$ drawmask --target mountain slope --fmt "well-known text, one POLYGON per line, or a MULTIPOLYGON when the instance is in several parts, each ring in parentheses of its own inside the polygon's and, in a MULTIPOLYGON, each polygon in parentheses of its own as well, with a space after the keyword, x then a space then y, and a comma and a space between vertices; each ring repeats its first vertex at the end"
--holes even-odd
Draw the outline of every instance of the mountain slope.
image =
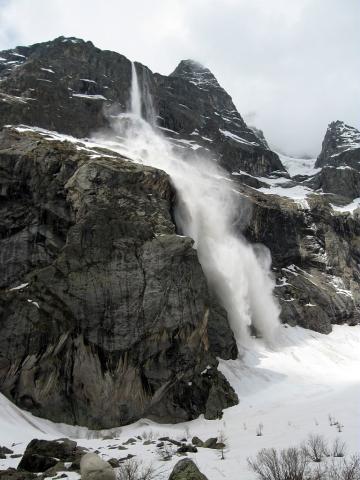
POLYGON ((357 324, 360 299, 359 241, 360 223, 358 212, 338 212, 351 198, 340 194, 325 195, 318 182, 328 167, 285 170, 277 154, 242 120, 231 99, 208 69, 191 60, 182 61, 170 76, 155 74, 141 64, 135 63, 141 97, 142 118, 135 119, 135 124, 147 120, 152 140, 159 140, 157 168, 149 167, 148 145, 142 141, 130 152, 120 130, 113 129, 117 120, 131 127, 133 113, 128 114, 134 70, 129 60, 114 52, 101 51, 88 42, 63 36, 53 41, 1 52, 0 87, 0 145, 1 181, 0 260, 1 264, 0 321, 1 329, 0 390, 24 409, 54 420, 100 428, 127 424, 145 416, 164 422, 189 420, 203 414, 208 418, 221 418, 223 408, 236 404, 237 396, 218 368, 218 358, 234 360, 239 352, 228 320, 235 324, 233 316, 220 305, 225 275, 216 277, 208 265, 199 263, 200 249, 182 232, 179 212, 196 219, 192 237, 201 232, 209 235, 209 220, 226 227, 206 244, 205 256, 224 245, 217 262, 221 273, 230 271, 238 308, 249 317, 265 311, 263 279, 271 286, 269 253, 261 244, 268 248, 272 256, 272 274, 276 282, 275 294, 281 307, 281 321, 330 334, 335 323, 357 324), (194 189, 194 208, 183 209, 184 199, 162 167, 161 159, 168 153, 180 153, 183 164, 208 165, 201 174, 216 179, 204 200, 194 177, 187 179, 194 189), (230 232, 231 246, 247 245, 245 238, 256 245, 246 250, 260 268, 256 271, 222 239, 230 232), (225 198, 226 211, 201 210, 199 202, 221 197, 225 190, 233 195, 225 198), (97 141, 78 140, 93 134, 97 141), (229 226, 221 221, 230 217, 229 226))

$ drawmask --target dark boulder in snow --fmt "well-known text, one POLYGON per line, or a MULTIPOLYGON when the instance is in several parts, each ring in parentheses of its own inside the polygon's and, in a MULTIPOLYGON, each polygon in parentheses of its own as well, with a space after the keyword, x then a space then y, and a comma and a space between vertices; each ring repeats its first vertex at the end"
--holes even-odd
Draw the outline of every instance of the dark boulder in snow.
MULTIPOLYGON (((18 466, 18 471, 43 472, 54 467, 60 462, 72 462, 83 455, 84 451, 81 447, 77 447, 77 442, 64 438, 51 441, 34 439, 28 444, 20 462, 18 466)), ((61 463, 61 470, 65 469, 63 463, 61 463)))
POLYGON ((32 480, 39 477, 34 473, 29 472, 25 471, 19 471, 13 468, 10 468, 6 470, 0 470, 0 480, 32 480))
POLYGON ((170 475, 169 480, 207 480, 207 477, 203 474, 200 471, 193 461, 187 458, 186 458, 179 461, 174 467, 170 475))

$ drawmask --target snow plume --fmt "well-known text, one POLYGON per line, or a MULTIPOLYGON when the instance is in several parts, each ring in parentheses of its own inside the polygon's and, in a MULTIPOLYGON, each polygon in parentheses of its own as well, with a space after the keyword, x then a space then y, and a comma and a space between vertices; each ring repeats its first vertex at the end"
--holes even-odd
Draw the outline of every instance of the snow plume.
POLYGON ((227 176, 213 161, 203 158, 195 153, 183 154, 151 124, 141 117, 141 96, 135 68, 133 65, 131 112, 110 117, 112 121, 112 136, 106 140, 111 147, 135 161, 161 169, 169 174, 177 191, 176 221, 178 226, 184 234, 194 239, 199 259, 209 284, 218 296, 228 313, 231 326, 239 345, 246 344, 250 336, 250 325, 267 341, 271 342, 279 324, 279 308, 273 296, 274 283, 270 271, 271 258, 269 253, 265 247, 253 247, 235 231, 234 225, 241 209, 242 198, 233 188, 232 182, 227 176))

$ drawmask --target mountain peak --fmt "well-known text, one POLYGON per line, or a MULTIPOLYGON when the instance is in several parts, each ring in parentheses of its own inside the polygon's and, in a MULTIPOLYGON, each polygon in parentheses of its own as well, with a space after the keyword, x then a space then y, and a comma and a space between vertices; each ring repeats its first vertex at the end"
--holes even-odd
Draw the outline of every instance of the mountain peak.
POLYGON ((329 124, 322 145, 322 150, 317 161, 316 166, 320 167, 332 162, 330 161, 331 157, 336 157, 343 152, 360 148, 360 131, 340 120, 336 120, 329 124))
POLYGON ((58 43, 60 42, 65 43, 74 43, 72 44, 81 43, 86 43, 84 40, 76 37, 71 37, 59 36, 53 40, 54 44, 55 42, 58 43))
POLYGON ((176 68, 171 74, 170 76, 174 76, 183 78, 194 84, 200 88, 205 89, 210 87, 214 88, 221 88, 216 78, 210 70, 204 66, 199 62, 191 59, 187 59, 181 61, 176 68))
POLYGON ((339 153, 342 151, 360 147, 360 132, 356 128, 346 124, 345 122, 338 120, 337 121, 331 122, 328 126, 325 138, 331 145, 332 150, 334 150, 334 154, 339 153))

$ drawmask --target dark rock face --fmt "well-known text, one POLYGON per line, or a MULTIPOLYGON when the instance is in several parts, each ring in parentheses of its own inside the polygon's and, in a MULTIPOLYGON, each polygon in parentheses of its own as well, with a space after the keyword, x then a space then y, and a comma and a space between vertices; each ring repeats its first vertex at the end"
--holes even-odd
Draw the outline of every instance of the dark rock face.
POLYGON ((270 150, 270 148, 266 139, 263 131, 262 130, 257 128, 253 126, 250 126, 251 130, 253 130, 253 131, 257 137, 262 143, 264 147, 270 150))
POLYGON ((332 166, 324 166, 318 174, 314 176, 308 184, 309 185, 316 190, 320 190, 325 193, 331 193, 343 197, 348 202, 360 196, 360 147, 357 151, 347 152, 341 155, 339 159, 346 165, 332 166), (351 164, 354 160, 358 164, 356 169, 347 165, 347 161, 349 158, 351 164))
POLYGON ((324 192, 342 196, 346 199, 352 199, 360 197, 360 132, 356 129, 339 121, 331 123, 328 127, 322 146, 322 150, 316 162, 316 167, 323 168, 308 184, 315 189, 320 189, 324 192))
MULTIPOLYGON (((123 56, 114 52, 100 50, 91 43, 79 39, 59 37, 53 41, 7 51, 0 53, 5 60, 0 62, 0 126, 8 124, 24 124, 33 125, 83 138, 108 125, 108 115, 125 111, 130 104, 131 62, 123 56)), ((257 175, 263 175, 276 170, 284 170, 277 155, 270 151, 266 143, 247 126, 236 109, 230 97, 220 85, 210 71, 193 61, 186 60, 181 62, 169 77, 154 74, 146 67, 137 63, 136 67, 143 98, 143 115, 149 119, 158 115, 159 126, 179 133, 186 138, 196 140, 205 150, 219 158, 220 164, 230 172, 244 170, 257 175), (148 102, 150 93, 154 101, 148 102)))
POLYGON ((205 148, 215 154, 220 165, 229 172, 243 170, 256 175, 264 175, 276 170, 285 171, 277 155, 268 149, 267 145, 247 126, 234 105, 231 98, 219 84, 211 72, 198 63, 191 60, 186 60, 181 62, 172 74, 168 77, 155 75, 159 93, 154 98, 159 112, 159 124, 164 127, 175 131, 195 140, 205 148))
POLYGON ((260 193, 241 186, 240 190, 245 194, 251 213, 251 220, 241 232, 251 241, 264 244, 270 249, 273 261, 273 269, 277 282, 275 293, 281 305, 281 320, 291 325, 298 325, 324 333, 330 333, 332 324, 346 322, 353 324, 359 321, 358 311, 360 299, 359 281, 360 271, 358 266, 360 222, 358 216, 344 215, 335 215, 326 197, 313 195, 308 199, 309 207, 305 209, 289 199, 260 193))
POLYGON ((0 329, 0 388, 4 394, 23 408, 55 421, 84 425, 94 428, 107 428, 131 422, 143 416, 166 422, 188 420, 203 413, 210 418, 221 415, 221 409, 237 402, 235 393, 218 370, 216 356, 235 358, 238 351, 224 311, 210 295, 191 239, 176 235, 172 215, 174 193, 168 177, 164 172, 132 163, 112 152, 100 152, 94 156, 78 145, 47 139, 42 135, 5 128, 0 134, 1 224, 0 329), (212 367, 207 376, 201 373, 208 366, 212 367), (218 327, 222 334, 218 339, 214 333, 218 327))
POLYGON ((170 475, 169 480, 207 480, 207 477, 200 472, 198 468, 195 464, 191 459, 186 458, 181 460, 175 465, 171 474, 170 475))
POLYGON ((322 146, 322 150, 318 158, 315 166, 318 167, 328 166, 329 165, 333 166, 342 165, 341 160, 337 157, 342 154, 360 148, 360 132, 355 128, 348 125, 341 121, 336 121, 329 124, 322 146))
MULTIPOLYGON (((315 164, 320 171, 310 174, 300 174, 288 179, 283 174, 279 190, 280 196, 271 194, 270 185, 265 178, 242 174, 233 176, 239 190, 244 196, 244 202, 239 214, 238 223, 239 234, 244 235, 249 241, 263 244, 269 248, 272 258, 274 275, 277 283, 275 293, 281 306, 281 320, 291 325, 298 325, 324 333, 332 332, 332 324, 343 323, 356 324, 360 321, 359 310, 360 306, 359 285, 360 274, 358 237, 360 229, 360 218, 357 210, 352 213, 342 213, 340 208, 348 204, 354 199, 360 197, 360 132, 338 121, 330 124, 323 143, 322 151, 315 164), (306 200, 299 202, 292 198, 291 187, 306 188, 308 192, 306 200), (261 193, 256 189, 263 189, 261 193)), ((276 183, 276 177, 272 174, 271 181, 276 183)))
POLYGON ((29 47, 20 47, 11 51, 1 52, 1 57, 5 58, 6 62, 1 62, 0 78, 2 79, 0 91, 0 125, 24 123, 81 137, 89 135, 93 130, 108 125, 103 109, 115 102, 124 111, 129 101, 129 85, 131 81, 131 63, 123 55, 97 49, 92 43, 77 39, 60 37, 52 42, 36 44, 29 47))

